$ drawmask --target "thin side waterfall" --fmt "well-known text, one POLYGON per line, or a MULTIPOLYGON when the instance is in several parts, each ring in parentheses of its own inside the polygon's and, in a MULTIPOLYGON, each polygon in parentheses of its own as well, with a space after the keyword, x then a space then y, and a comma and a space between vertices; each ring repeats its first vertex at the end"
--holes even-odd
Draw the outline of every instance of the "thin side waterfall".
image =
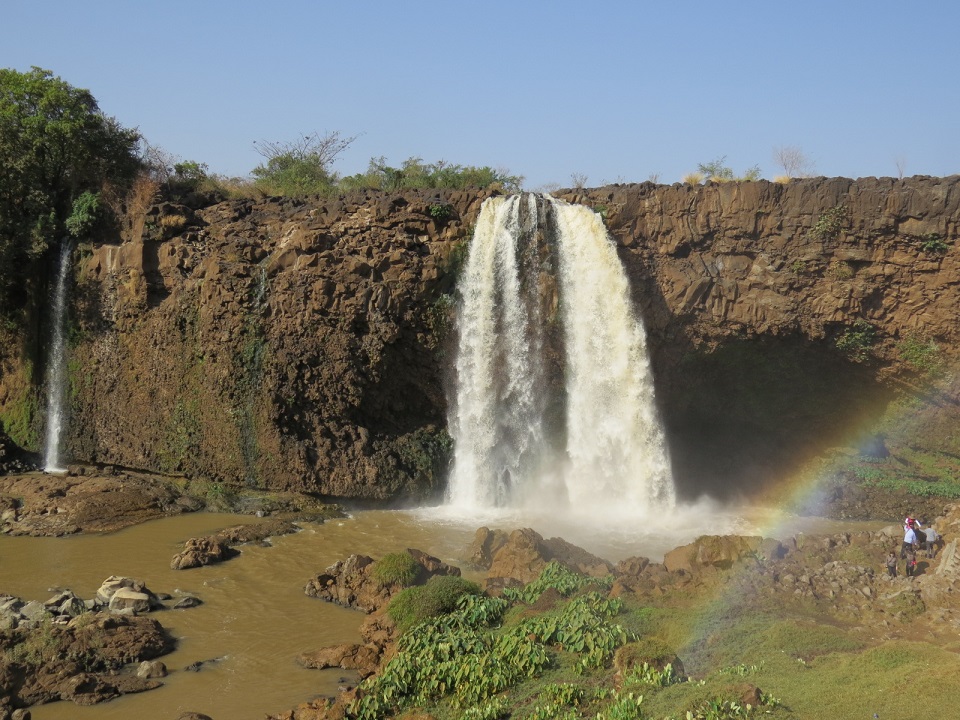
POLYGON ((47 402, 46 431, 44 451, 44 471, 49 472, 62 472, 66 469, 61 466, 61 449, 62 437, 66 424, 66 341, 65 337, 67 289, 71 264, 72 244, 64 239, 61 249, 53 297, 51 342, 47 368, 47 402))
POLYGON ((592 512, 613 508, 631 513, 672 506, 676 500, 664 435, 658 418, 643 326, 632 311, 627 278, 600 217, 588 208, 530 194, 504 198, 491 198, 483 204, 460 287, 459 332, 455 390, 449 424, 456 448, 447 499, 450 506, 466 510, 484 508, 556 507, 592 512))

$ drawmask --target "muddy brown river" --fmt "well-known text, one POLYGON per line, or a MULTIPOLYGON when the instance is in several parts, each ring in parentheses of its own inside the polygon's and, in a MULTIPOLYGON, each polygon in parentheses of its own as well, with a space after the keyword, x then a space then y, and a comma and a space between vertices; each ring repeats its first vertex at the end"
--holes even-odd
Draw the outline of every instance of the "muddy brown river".
POLYGON ((601 536, 581 523, 524 523, 522 518, 501 518, 498 524, 487 518, 439 519, 427 511, 363 511, 345 519, 305 525, 302 532, 273 539, 271 547, 241 546, 242 555, 222 564, 182 571, 170 570, 170 561, 187 538, 208 534, 227 526, 258 521, 253 517, 200 513, 150 522, 110 534, 52 538, 0 537, 0 593, 44 601, 58 588, 69 588, 82 598, 92 598, 102 581, 112 574, 142 579, 152 591, 176 595, 178 590, 196 594, 204 603, 193 609, 161 611, 153 614, 177 641, 177 650, 161 658, 170 672, 162 688, 86 708, 63 702, 32 707, 34 720, 127 720, 171 720, 186 710, 208 714, 216 720, 261 720, 266 713, 278 713, 318 695, 334 695, 344 670, 305 670, 294 661, 300 652, 340 643, 358 642, 362 614, 306 597, 302 587, 310 577, 354 552, 377 557, 406 548, 418 548, 461 567, 467 577, 482 577, 465 564, 466 549, 480 524, 509 529, 531 525, 546 537, 559 535, 614 562, 630 555, 644 555, 659 560, 665 551, 705 533, 740 532, 785 537, 801 529, 814 532, 858 529, 852 525, 810 520, 774 521, 766 511, 727 515, 708 510, 679 514, 669 533, 609 528, 601 536), (215 659, 197 672, 184 671, 189 664, 215 659))

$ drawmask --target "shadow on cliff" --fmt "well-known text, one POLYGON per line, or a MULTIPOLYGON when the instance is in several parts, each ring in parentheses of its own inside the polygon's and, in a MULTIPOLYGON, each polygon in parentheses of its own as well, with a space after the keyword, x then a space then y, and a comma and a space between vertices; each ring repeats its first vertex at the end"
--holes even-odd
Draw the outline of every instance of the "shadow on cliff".
MULTIPOLYGON (((733 339, 711 351, 689 347, 681 350, 678 362, 660 362, 658 394, 669 441, 679 496, 688 500, 704 494, 721 499, 755 495, 795 472, 801 464, 833 447, 859 445, 870 422, 878 418, 894 396, 894 389, 880 384, 872 367, 845 359, 833 346, 794 338, 733 339)), ((663 353, 677 358, 677 345, 663 353)))

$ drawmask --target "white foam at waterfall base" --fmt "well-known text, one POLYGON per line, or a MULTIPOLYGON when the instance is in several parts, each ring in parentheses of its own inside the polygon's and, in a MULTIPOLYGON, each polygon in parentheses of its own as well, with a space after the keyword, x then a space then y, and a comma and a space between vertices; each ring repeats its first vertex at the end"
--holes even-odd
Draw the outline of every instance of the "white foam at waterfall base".
POLYGON ((47 360, 47 406, 44 454, 44 471, 51 473, 62 473, 67 471, 61 465, 61 444, 66 421, 66 377, 67 351, 65 334, 67 287, 68 283, 72 248, 69 241, 64 240, 61 249, 52 305, 52 327, 50 349, 47 360))
POLYGON ((598 518, 622 527, 654 522, 676 503, 665 439, 658 419, 644 331, 631 306, 629 283, 600 217, 590 209, 543 197, 556 226, 542 229, 555 242, 559 264, 558 282, 563 323, 566 409, 565 447, 550 453, 551 440, 543 437, 546 379, 539 343, 541 318, 530 310, 537 283, 528 279, 541 268, 522 268, 518 243, 537 239, 537 197, 529 195, 487 199, 482 208, 459 289, 461 296, 458 318, 459 341, 456 368, 456 393, 451 403, 450 431, 454 441, 454 461, 443 515, 452 518, 519 514, 592 521, 598 518))

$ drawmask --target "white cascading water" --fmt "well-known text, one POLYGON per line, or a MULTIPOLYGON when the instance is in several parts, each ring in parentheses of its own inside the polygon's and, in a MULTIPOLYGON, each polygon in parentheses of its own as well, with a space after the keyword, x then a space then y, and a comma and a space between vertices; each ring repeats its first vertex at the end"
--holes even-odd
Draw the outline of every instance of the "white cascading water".
POLYGON ((528 227, 521 226, 521 196, 486 200, 478 222, 462 282, 461 329, 457 360, 457 410, 451 424, 456 449, 453 474, 456 480, 450 484, 449 503, 458 506, 501 506, 511 501, 514 485, 534 468, 543 450, 541 398, 537 396, 539 371, 539 336, 537 319, 529 317, 530 305, 523 293, 536 292, 535 286, 522 283, 515 239, 523 233, 532 234, 536 213, 535 197, 528 195, 528 227))
POLYGON ((48 357, 47 378, 47 402, 46 431, 44 451, 44 471, 49 472, 64 472, 65 468, 61 467, 61 441, 66 422, 66 347, 65 330, 66 300, 72 251, 71 243, 65 240, 61 248, 53 301, 51 344, 48 357))
POLYGON ((489 198, 483 205, 460 286, 459 343, 456 367, 456 392, 449 423, 455 449, 447 505, 467 512, 494 508, 552 508, 593 513, 613 509, 627 513, 644 513, 674 505, 675 497, 668 455, 656 408, 644 330, 631 308, 627 278, 600 217, 590 209, 543 197, 552 227, 538 229, 538 196, 526 194, 507 198, 489 198), (551 392, 541 351, 543 333, 538 298, 541 271, 555 271, 563 320, 562 351, 565 376, 565 427, 547 437, 548 420, 545 414, 551 392), (529 246, 544 234, 555 244, 558 270, 529 246))

